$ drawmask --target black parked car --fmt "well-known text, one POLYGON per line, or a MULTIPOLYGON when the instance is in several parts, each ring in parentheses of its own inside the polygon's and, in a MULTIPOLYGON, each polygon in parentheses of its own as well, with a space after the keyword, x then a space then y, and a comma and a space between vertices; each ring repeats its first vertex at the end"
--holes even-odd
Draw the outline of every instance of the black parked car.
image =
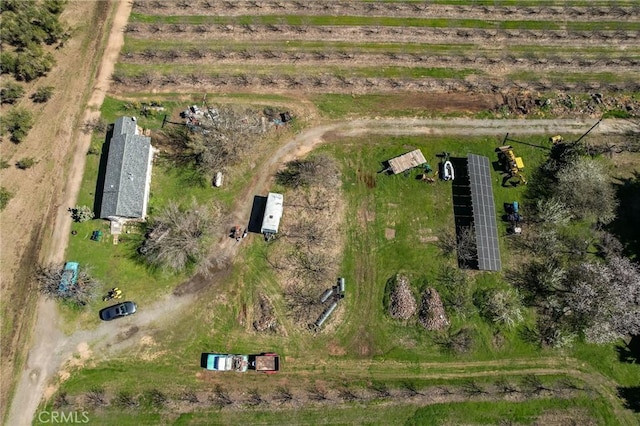
POLYGON ((137 305, 133 302, 127 301, 102 309, 99 314, 100 318, 104 321, 108 321, 112 320, 116 318, 127 316, 135 313, 137 309, 137 305))

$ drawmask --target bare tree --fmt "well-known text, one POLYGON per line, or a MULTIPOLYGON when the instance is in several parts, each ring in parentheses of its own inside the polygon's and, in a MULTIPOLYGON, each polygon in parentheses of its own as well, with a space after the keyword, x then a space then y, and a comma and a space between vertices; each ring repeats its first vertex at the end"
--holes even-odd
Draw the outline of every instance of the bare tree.
POLYGON ((82 129, 84 134, 89 134, 93 132, 101 133, 105 133, 108 129, 109 125, 104 118, 100 117, 89 120, 85 122, 82 129))
POLYGON ((463 386, 462 389, 465 394, 469 396, 479 396, 488 393, 474 380, 469 380, 471 381, 467 381, 463 386))
POLYGON ((252 407, 255 407, 266 404, 269 402, 267 400, 263 399, 257 388, 255 388, 248 391, 248 393, 247 404, 252 407))
POLYGON ((85 398, 88 405, 94 407, 94 408, 101 407, 106 405, 105 395, 104 389, 99 387, 94 387, 85 394, 85 398))
POLYGON ((144 392, 141 398, 145 405, 152 408, 159 409, 164 408, 168 401, 166 395, 161 391, 155 388, 149 390, 144 392))
POLYGON ((206 241, 210 237, 212 230, 218 223, 221 217, 219 205, 213 204, 209 206, 200 205, 194 200, 190 206, 186 208, 180 206, 174 202, 170 202, 152 221, 143 243, 139 249, 139 253, 149 264, 177 271, 184 270, 188 265, 196 263, 203 258, 207 250, 206 241))
POLYGON ((180 396, 180 400, 188 402, 192 404, 197 404, 199 401, 197 396, 195 392, 191 390, 188 390, 183 392, 180 396))
POLYGON ((360 399, 360 396, 357 394, 352 390, 345 386, 338 391, 338 395, 343 401, 348 402, 354 401, 360 399))
POLYGON ((400 384, 404 392, 407 396, 412 397, 418 395, 424 395, 423 393, 419 392, 417 387, 415 383, 411 381, 404 381, 400 384))
POLYGON ((69 403, 66 392, 58 392, 54 398, 53 403, 52 405, 54 409, 58 409, 63 408, 69 406, 69 403))
POLYGON ((320 305, 317 292, 309 288, 305 288, 300 286, 293 286, 285 291, 284 296, 291 315, 295 322, 307 322, 311 319, 309 318, 310 312, 320 305))
POLYGON ((139 404, 133 397, 130 392, 124 391, 119 391, 114 397, 111 402, 111 404, 119 408, 132 408, 138 406, 139 404))
POLYGON ((47 265, 40 265, 36 268, 35 277, 38 283, 40 292, 46 296, 72 302, 80 306, 84 306, 97 297, 98 281, 91 276, 86 268, 81 268, 75 273, 68 271, 64 271, 63 264, 49 264, 47 265))
POLYGON ((273 397, 274 400, 279 402, 280 404, 281 405, 295 400, 292 393, 288 387, 284 386, 279 386, 276 390, 276 391, 273 397))
POLYGON ((210 397, 210 401, 216 406, 221 408, 227 406, 232 405, 234 402, 229 393, 220 384, 216 384, 214 391, 214 395, 210 397))
MULTIPOLYGON (((169 146, 172 153, 169 158, 177 163, 194 165, 203 176, 210 176, 223 169, 239 162, 258 140, 262 132, 262 126, 261 113, 249 107, 224 105, 218 108, 218 115, 215 120, 201 120, 200 125, 191 127, 183 126, 173 126, 166 128, 159 138, 160 144, 165 144, 169 146)), ((221 84, 223 79, 219 79, 221 84)))
POLYGON ((473 225, 465 227, 460 227, 457 231, 456 245, 458 261, 461 267, 471 267, 477 260, 477 253, 475 229, 473 225))
POLYGON ((470 285, 466 272, 464 270, 447 265, 442 268, 439 273, 437 279, 440 284, 444 286, 444 292, 442 296, 445 307, 451 310, 462 317, 471 314, 472 308, 471 302, 470 285))
POLYGON ((386 383, 378 381, 375 381, 371 383, 370 388, 375 394, 378 398, 387 398, 391 397, 391 393, 390 393, 388 385, 386 383))
POLYGON ((294 188, 303 186, 318 185, 328 187, 334 187, 339 183, 340 173, 336 161, 331 157, 325 154, 318 154, 303 160, 297 160, 287 163, 286 168, 277 173, 276 178, 280 184, 294 188))
POLYGON ((328 400, 327 393, 326 389, 318 387, 319 386, 315 385, 307 389, 309 395, 309 399, 310 399, 314 401, 324 401, 328 400))
POLYGON ((510 382, 504 377, 503 377, 499 379, 498 379, 495 384, 499 392, 505 394, 512 394, 518 392, 518 390, 516 386, 510 382))

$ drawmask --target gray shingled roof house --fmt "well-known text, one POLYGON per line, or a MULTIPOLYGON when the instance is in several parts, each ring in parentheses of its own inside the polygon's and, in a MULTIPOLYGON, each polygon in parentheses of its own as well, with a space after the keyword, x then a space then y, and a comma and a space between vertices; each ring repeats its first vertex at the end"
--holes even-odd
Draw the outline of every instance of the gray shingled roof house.
POLYGON ((114 124, 113 134, 109 144, 100 214, 100 218, 113 220, 126 219, 145 219, 150 187, 153 150, 150 137, 141 135, 135 117, 120 117, 114 124))

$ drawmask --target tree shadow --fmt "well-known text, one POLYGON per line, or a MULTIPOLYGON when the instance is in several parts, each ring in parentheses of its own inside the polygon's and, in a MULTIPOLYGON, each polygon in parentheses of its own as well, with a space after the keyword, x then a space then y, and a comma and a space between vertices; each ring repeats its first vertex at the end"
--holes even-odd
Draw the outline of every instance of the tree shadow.
POLYGON ((106 173, 106 169, 108 157, 110 142, 113 135, 113 127, 112 125, 106 133, 105 140, 102 146, 96 182, 93 210, 96 219, 100 217, 103 195, 106 173))
POLYGON ((635 387, 617 387, 619 397, 624 401, 625 408, 626 408, 640 414, 640 385, 635 387))
POLYGON ((640 364, 640 336, 632 336, 631 340, 623 345, 617 345, 616 348, 620 362, 636 364, 640 364))
POLYGON ((608 225, 607 230, 617 237, 624 247, 623 254, 633 259, 637 257, 640 252, 640 227, 637 226, 637 219, 640 215, 640 172, 635 171, 633 178, 623 179, 618 179, 619 183, 615 184, 616 192, 619 203, 616 213, 616 218, 612 223, 608 225))
POLYGON ((467 158, 452 158, 449 159, 452 163, 455 171, 455 178, 452 183, 452 197, 455 227, 456 231, 457 253, 458 266, 463 269, 478 269, 477 250, 475 243, 475 235, 470 239, 469 231, 473 229, 474 221, 472 202, 470 178, 469 176, 467 158))
POLYGON ((262 222, 264 215, 267 201, 267 197, 255 195, 254 197, 248 227, 249 232, 256 233, 261 233, 262 222))

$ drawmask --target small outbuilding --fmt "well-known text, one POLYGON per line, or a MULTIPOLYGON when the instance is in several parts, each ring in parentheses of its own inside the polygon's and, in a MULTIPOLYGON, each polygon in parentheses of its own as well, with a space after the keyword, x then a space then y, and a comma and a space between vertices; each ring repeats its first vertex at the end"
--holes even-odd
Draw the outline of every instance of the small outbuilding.
POLYGON ((388 160, 389 167, 388 170, 390 170, 392 174, 398 174, 410 169, 417 167, 421 165, 426 164, 426 160, 420 149, 417 149, 410 152, 401 155, 392 159, 388 160))

